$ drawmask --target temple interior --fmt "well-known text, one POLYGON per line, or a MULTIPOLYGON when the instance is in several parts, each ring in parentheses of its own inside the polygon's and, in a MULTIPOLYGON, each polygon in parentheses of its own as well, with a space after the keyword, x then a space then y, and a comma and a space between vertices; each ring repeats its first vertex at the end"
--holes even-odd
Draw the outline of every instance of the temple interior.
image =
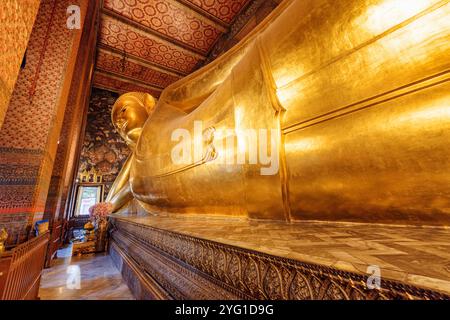
POLYGON ((450 300, 450 0, 1 0, 0 9, 0 300, 450 300))

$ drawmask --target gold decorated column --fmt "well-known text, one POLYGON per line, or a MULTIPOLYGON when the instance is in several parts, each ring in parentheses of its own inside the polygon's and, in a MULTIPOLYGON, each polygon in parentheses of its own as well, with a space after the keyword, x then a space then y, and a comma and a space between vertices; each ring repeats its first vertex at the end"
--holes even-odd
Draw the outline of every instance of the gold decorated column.
POLYGON ((0 127, 1 129, 6 112, 20 69, 25 53, 26 48, 39 7, 40 0, 9 0, 0 2, 0 66, 2 66, 2 71, 0 74, 0 127))
POLYGON ((81 29, 83 26, 88 0, 42 0, 27 49, 27 61, 24 69, 20 72, 3 125, 0 131, 0 164, 2 171, 0 186, 0 227, 5 226, 10 234, 10 241, 20 241, 25 237, 33 222, 43 217, 48 190, 71 84, 74 77, 74 69, 79 48, 82 30, 68 28, 68 7, 77 4, 80 8, 81 29))

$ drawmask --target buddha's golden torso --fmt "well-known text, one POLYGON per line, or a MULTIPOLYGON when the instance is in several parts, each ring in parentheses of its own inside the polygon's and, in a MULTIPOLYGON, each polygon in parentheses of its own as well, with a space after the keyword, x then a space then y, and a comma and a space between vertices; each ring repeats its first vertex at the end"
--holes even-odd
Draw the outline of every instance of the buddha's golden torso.
POLYGON ((432 7, 436 1, 424 1, 424 5, 414 8, 401 6, 401 1, 314 1, 292 1, 284 1, 265 22, 233 49, 209 65, 165 89, 160 99, 143 127, 128 166, 128 174, 118 178, 128 180, 131 194, 150 212, 232 215, 281 220, 336 220, 448 224, 450 220, 450 197, 446 192, 450 185, 449 142, 450 138, 450 85, 448 81, 450 66, 450 4, 432 7), (189 161, 173 162, 173 151, 179 141, 174 141, 173 134, 179 129, 185 129, 194 137, 196 129, 201 131, 203 152, 195 158, 194 146, 189 161), (259 150, 264 138, 249 146, 241 132, 248 130, 266 130, 271 163, 225 160, 228 153, 240 158, 252 148, 259 150), (261 174, 263 169, 276 163, 277 167, 271 174, 261 174), (388 19, 378 19, 394 10, 397 14, 388 19))

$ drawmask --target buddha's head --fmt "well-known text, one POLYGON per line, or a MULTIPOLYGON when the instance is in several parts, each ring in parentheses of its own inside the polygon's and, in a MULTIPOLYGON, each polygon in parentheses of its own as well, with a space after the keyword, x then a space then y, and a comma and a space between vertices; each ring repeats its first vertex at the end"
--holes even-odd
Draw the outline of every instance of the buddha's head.
POLYGON ((112 109, 112 122, 116 129, 129 146, 133 146, 136 144, 146 121, 153 111, 155 107, 156 101, 150 94, 138 92, 130 92, 120 96, 115 103, 112 109))

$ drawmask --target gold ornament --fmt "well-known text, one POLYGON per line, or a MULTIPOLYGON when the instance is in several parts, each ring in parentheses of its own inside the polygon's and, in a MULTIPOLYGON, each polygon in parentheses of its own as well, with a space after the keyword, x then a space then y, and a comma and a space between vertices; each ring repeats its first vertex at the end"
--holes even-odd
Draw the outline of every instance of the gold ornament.
POLYGON ((5 228, 2 228, 0 231, 0 257, 6 250, 5 243, 8 238, 8 234, 5 228))

